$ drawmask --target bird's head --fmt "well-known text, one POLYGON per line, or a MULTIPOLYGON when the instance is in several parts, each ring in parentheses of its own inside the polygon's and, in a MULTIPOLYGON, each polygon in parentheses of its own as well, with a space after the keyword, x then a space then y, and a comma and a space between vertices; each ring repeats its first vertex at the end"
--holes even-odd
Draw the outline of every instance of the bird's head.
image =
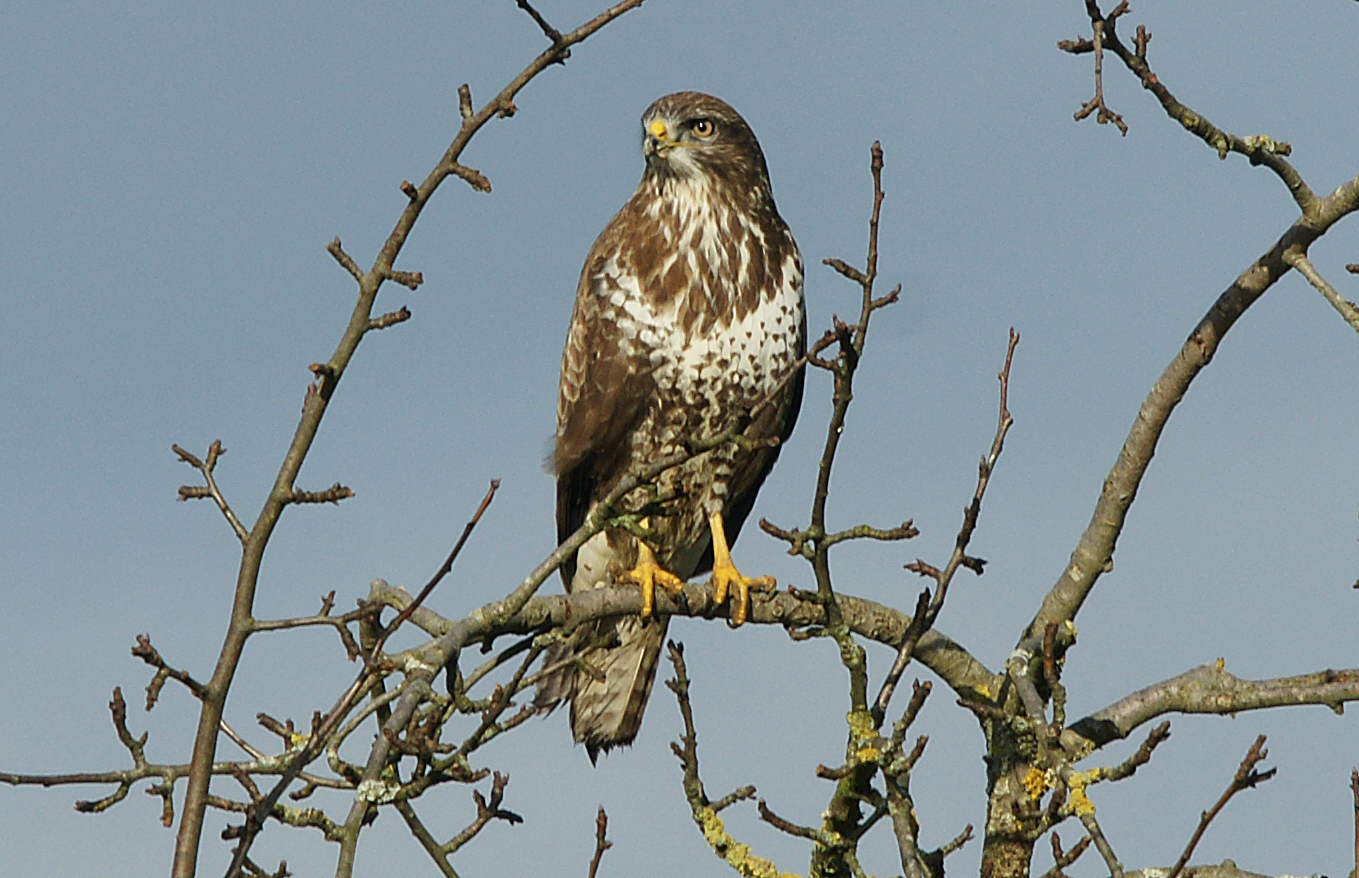
POLYGON ((648 173, 663 177, 707 178, 713 182, 769 186, 765 160, 755 136, 743 118, 723 100, 698 92, 680 92, 660 98, 647 109, 642 118, 644 154, 648 173))

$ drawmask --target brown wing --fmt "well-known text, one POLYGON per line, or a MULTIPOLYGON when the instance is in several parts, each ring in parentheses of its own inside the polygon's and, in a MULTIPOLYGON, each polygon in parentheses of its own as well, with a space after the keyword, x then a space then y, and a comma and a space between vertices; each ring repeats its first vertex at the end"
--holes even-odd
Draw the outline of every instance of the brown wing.
MULTIPOLYGON (((625 336, 619 321, 627 316, 615 302, 622 293, 635 292, 637 281, 618 257, 624 220, 622 213, 607 226, 594 245, 582 271, 562 363, 558 407, 558 420, 553 462, 557 477, 557 531, 559 544, 581 526, 594 500, 609 490, 626 473, 629 433, 636 427, 654 397, 654 382, 647 357, 636 343, 625 336)), ((575 566, 574 559, 560 568, 569 589, 575 566)))

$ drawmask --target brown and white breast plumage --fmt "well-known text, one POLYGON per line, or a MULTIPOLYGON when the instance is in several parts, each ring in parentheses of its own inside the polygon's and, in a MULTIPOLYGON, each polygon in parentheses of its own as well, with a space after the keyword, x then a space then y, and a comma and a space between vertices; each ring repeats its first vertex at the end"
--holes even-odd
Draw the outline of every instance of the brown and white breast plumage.
MULTIPOLYGON (((562 363, 554 462, 558 480, 557 517, 559 540, 576 531, 594 504, 633 469, 686 447, 686 443, 740 429, 751 439, 789 436, 801 402, 802 375, 788 376, 806 348, 801 259, 796 244, 774 206, 763 155, 747 124, 725 102, 687 91, 660 99, 643 115, 648 166, 636 193, 600 234, 583 268, 562 363), (698 137, 701 119, 714 127, 708 138, 698 137)), ((574 653, 597 673, 571 665, 539 687, 538 705, 551 707, 565 697, 571 700, 573 734, 591 754, 632 740, 640 724, 666 628, 666 619, 629 617, 596 622, 548 655, 549 665, 574 653)), ((695 457, 661 477, 661 487, 678 496, 649 521, 655 538, 648 540, 661 564, 683 579, 709 570, 713 561, 707 516, 719 511, 733 541, 778 453, 778 447, 748 448, 729 443, 695 457)), ((636 539, 622 530, 597 534, 562 571, 568 590, 602 587, 637 560, 636 539)), ((639 491, 623 507, 644 502, 639 491)))

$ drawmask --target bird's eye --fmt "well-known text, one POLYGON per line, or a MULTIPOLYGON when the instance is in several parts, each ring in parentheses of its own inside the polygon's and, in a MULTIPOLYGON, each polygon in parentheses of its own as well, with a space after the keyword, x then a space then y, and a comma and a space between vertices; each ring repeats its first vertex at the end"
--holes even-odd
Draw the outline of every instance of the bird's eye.
POLYGON ((712 136, 715 132, 715 125, 710 119, 698 119, 692 123, 691 128, 695 135, 701 138, 707 138, 712 136))

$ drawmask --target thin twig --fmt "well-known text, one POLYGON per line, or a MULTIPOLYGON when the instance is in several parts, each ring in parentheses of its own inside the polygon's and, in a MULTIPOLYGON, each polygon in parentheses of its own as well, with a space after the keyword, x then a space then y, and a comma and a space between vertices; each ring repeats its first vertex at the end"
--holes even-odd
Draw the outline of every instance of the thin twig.
POLYGON ((1359 306, 1341 296, 1330 283, 1325 280, 1302 252, 1292 251, 1285 254, 1285 260, 1302 274, 1317 291, 1321 293, 1355 331, 1359 333, 1359 306))
POLYGON ((1263 748, 1267 737, 1261 734, 1248 751, 1239 766, 1231 782, 1223 794, 1210 810, 1201 814, 1199 823, 1183 853, 1165 878, 1178 878, 1210 823, 1235 794, 1272 778, 1278 772, 1276 767, 1263 772, 1256 771, 1254 767, 1266 758, 1269 752, 1263 748))
POLYGON ((1054 865, 1049 871, 1043 874, 1040 878, 1065 878, 1064 868, 1073 864, 1089 847, 1092 841, 1089 835, 1083 836, 1070 851, 1063 851, 1059 835, 1055 831, 1050 835, 1054 865))
POLYGON ((192 499, 212 498, 240 541, 244 544, 250 533, 239 520, 227 502, 215 480, 214 471, 217 460, 226 450, 218 439, 210 445, 206 460, 201 460, 176 444, 171 448, 181 460, 199 470, 203 475, 206 483, 205 487, 189 486, 181 486, 177 495, 181 501, 192 499))
POLYGON ((1352 769, 1351 780, 1350 786, 1352 791, 1354 803, 1354 837, 1355 859, 1355 877, 1359 878, 1359 769, 1352 769))
POLYGON ((460 878, 448 860, 447 855, 442 846, 423 823, 408 800, 399 800, 394 806, 405 822, 410 832, 427 852, 444 878, 460 878))
POLYGON ((764 799, 759 799, 757 803, 757 809, 761 819, 780 831, 790 835, 815 841, 819 834, 816 829, 795 824, 779 816, 769 809, 764 799))
POLYGON ((1127 0, 1123 0, 1107 17, 1101 13, 1096 0, 1086 0, 1085 4, 1095 36, 1095 42, 1083 40, 1059 42, 1059 48, 1074 53, 1093 51, 1097 46, 1102 50, 1096 53, 1096 64, 1099 65, 1103 48, 1113 52, 1138 79, 1144 88, 1152 92, 1168 115, 1215 150, 1223 160, 1232 152, 1245 155, 1252 164, 1263 164, 1276 174, 1286 185, 1300 209, 1306 212, 1313 210, 1318 199, 1299 174, 1284 158, 1291 153, 1290 144, 1261 135, 1241 137, 1219 129, 1203 116, 1180 103, 1150 67, 1147 60, 1147 48, 1151 37, 1144 27, 1138 26, 1134 50, 1129 50, 1116 35, 1116 19, 1128 10, 1127 0))
POLYGON ((608 819, 604 808, 601 804, 598 809, 596 824, 595 850, 590 863, 588 873, 588 878, 596 878, 599 866, 602 860, 603 854, 612 847, 612 843, 607 840, 606 836, 608 819))
POLYGON ((666 681, 666 685, 676 697, 684 728, 680 742, 671 742, 671 749, 681 763, 683 774, 682 784, 692 817, 716 855, 743 874, 779 874, 774 864, 749 852, 748 846, 739 843, 727 833, 705 791, 699 772, 696 730, 689 693, 690 683, 683 655, 683 645, 672 640, 667 643, 668 656, 675 671, 674 679, 666 681))
POLYGON ((871 711, 875 728, 880 728, 885 716, 890 700, 918 642, 928 628, 927 620, 930 603, 930 592, 924 589, 918 597, 914 615, 906 637, 898 649, 893 665, 884 679, 871 711))
POLYGON ((173 679, 185 686, 197 698, 201 700, 204 696, 204 686, 185 671, 171 668, 152 644, 148 635, 136 635, 137 644, 131 650, 131 654, 157 669, 152 681, 146 688, 147 695, 145 710, 150 711, 157 702, 164 683, 169 679, 173 679))
POLYGON ((492 479, 487 492, 471 518, 466 524, 461 534, 442 565, 409 605, 397 615, 390 625, 386 627, 370 655, 370 659, 375 659, 391 635, 415 612, 434 589, 451 570, 457 558, 480 519, 493 500, 500 483, 500 479, 492 479))
MULTIPOLYGON (((1097 821, 1093 811, 1082 811, 1078 816, 1088 835, 1101 855, 1110 871, 1111 878, 1124 878, 1124 871, 1121 863, 1114 852, 1097 821)), ((1165 878, 1174 878, 1173 874, 1165 878)))
POLYGON ((517 0, 518 6, 529 14, 548 38, 553 43, 554 47, 560 45, 563 39, 561 33, 551 26, 541 14, 525 0, 517 0))
POLYGON ((980 574, 985 561, 967 555, 966 551, 978 522, 982 501, 1003 448, 1005 437, 1014 421, 1008 409, 1009 381, 1014 354, 1020 335, 1011 327, 1004 365, 999 373, 1000 391, 998 423, 989 452, 980 462, 974 496, 964 511, 963 523, 956 537, 954 550, 943 571, 919 561, 906 567, 936 579, 937 586, 932 597, 927 590, 918 601, 910 633, 900 646, 893 665, 882 686, 872 712, 876 726, 880 727, 896 684, 908 663, 921 636, 934 625, 943 607, 949 585, 960 566, 966 566, 980 574))

